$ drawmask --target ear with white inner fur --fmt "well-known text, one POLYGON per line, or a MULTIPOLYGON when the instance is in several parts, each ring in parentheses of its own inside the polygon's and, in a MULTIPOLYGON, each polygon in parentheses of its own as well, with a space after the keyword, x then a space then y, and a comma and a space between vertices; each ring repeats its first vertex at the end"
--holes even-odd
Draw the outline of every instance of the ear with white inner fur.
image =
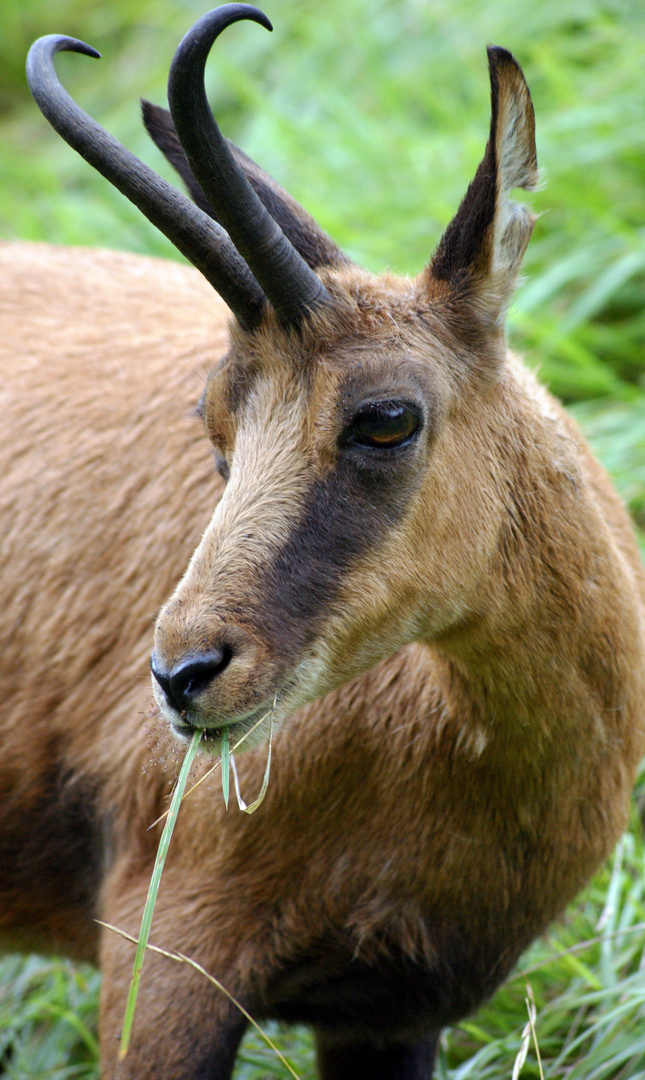
POLYGON ((426 281, 430 291, 448 291, 457 299, 464 301, 489 326, 502 323, 516 287, 521 261, 531 235, 535 219, 530 209, 508 198, 513 188, 535 189, 539 182, 535 141, 535 120, 530 94, 519 64, 507 50, 495 46, 488 49, 491 90, 491 119, 490 134, 484 157, 455 217, 448 227, 425 273, 426 281))

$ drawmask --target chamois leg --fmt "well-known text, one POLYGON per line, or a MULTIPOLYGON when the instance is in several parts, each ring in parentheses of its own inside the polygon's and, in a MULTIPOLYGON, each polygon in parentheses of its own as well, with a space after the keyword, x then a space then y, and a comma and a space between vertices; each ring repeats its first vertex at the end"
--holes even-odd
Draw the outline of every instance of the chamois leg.
MULTIPOLYGON (((230 1080, 238 1047, 247 1026, 245 1017, 205 976, 190 966, 150 952, 145 957, 131 1039, 125 1058, 119 1062, 120 1035, 135 953, 135 946, 110 931, 104 929, 101 944, 101 965, 104 975, 100 1015, 101 1075, 107 1080, 230 1080)), ((203 942, 207 931, 197 905, 171 904, 172 896, 167 894, 161 898, 152 924, 151 943, 195 957, 208 970, 214 971, 226 986, 253 1011, 255 1006, 241 986, 235 971, 235 960, 230 954, 204 956, 203 942)), ((147 873, 130 893, 126 892, 114 902, 106 903, 104 919, 136 935, 144 900, 148 877, 147 873)))
POLYGON ((133 957, 130 953, 127 978, 114 979, 111 972, 104 984, 100 1018, 101 1075, 106 1080, 230 1080, 238 1048, 247 1024, 242 1014, 199 974, 162 958, 148 957, 143 969, 134 1024, 129 1048, 123 1060, 118 1059, 120 1036, 133 957))
POLYGON ((316 1032, 317 1067, 320 1080, 356 1080, 359 1076, 372 1080, 431 1080, 439 1032, 422 1037, 414 1043, 401 1043, 393 1042, 379 1047, 359 1042, 339 1042, 326 1038, 324 1033, 316 1032))

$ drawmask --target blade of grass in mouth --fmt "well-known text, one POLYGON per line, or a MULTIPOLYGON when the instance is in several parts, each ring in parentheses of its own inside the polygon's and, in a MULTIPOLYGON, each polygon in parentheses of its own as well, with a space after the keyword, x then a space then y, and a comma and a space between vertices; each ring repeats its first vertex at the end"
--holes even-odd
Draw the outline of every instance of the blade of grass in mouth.
POLYGON ((226 809, 228 809, 229 799, 230 765, 230 750, 229 731, 227 729, 222 732, 220 746, 222 793, 226 809))
MULTIPOLYGON (((273 729, 273 712, 275 708, 275 700, 272 709, 266 713, 247 731, 238 740, 230 749, 230 754, 234 754, 237 749, 247 740, 264 721, 269 716, 271 716, 271 734, 273 729)), ((216 769, 221 766, 221 756, 215 763, 186 793, 186 799, 198 787, 211 776, 216 769)), ((169 815, 171 809, 168 809, 147 828, 152 829, 169 815)))

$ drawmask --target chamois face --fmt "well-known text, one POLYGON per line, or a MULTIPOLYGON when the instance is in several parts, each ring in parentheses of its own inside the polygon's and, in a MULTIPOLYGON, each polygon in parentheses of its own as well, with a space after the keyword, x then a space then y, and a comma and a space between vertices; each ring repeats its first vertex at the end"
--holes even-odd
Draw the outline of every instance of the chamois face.
MULTIPOLYGON (((211 374, 200 408, 227 489, 185 576, 158 619, 152 665, 157 701, 176 731, 187 733, 196 727, 217 734, 228 727, 235 741, 257 724, 256 740, 294 709, 349 680, 413 639, 436 640, 470 617, 499 532, 500 501, 496 484, 496 386, 503 378, 505 350, 503 321, 534 220, 529 211, 506 198, 512 187, 534 187, 537 177, 532 104, 522 73, 509 52, 489 49, 492 101, 490 136, 482 164, 426 270, 414 283, 386 276, 376 279, 354 267, 297 204, 247 158, 224 144, 203 96, 203 87, 195 94, 186 58, 174 61, 169 86, 172 117, 150 107, 145 116, 149 131, 179 170, 200 205, 225 224, 267 295, 255 293, 239 305, 228 354, 211 374), (252 235, 220 188, 233 176, 240 180, 255 214, 252 235), (196 104, 199 126, 185 104, 189 96, 196 104), (201 157, 204 139, 213 145, 207 162, 201 157)), ((203 25, 220 25, 216 12, 203 25)))
POLYGON ((488 479, 460 438, 473 439, 472 416, 461 435, 460 413, 472 413, 471 399, 486 396, 468 376, 468 347, 448 333, 440 302, 431 304, 425 283, 373 279, 354 270, 327 277, 336 302, 331 312, 314 317, 298 334, 283 331, 275 319, 255 334, 235 332, 229 353, 213 368, 199 407, 227 488, 185 576, 158 619, 153 664, 158 670, 183 672, 190 685, 173 693, 157 683, 157 701, 176 731, 188 733, 194 726, 217 731, 229 725, 235 740, 274 708, 274 722, 365 670, 412 639, 436 637, 463 616, 491 545, 496 523, 488 511, 473 514, 474 506, 485 506, 488 479), (213 658, 202 674, 199 662, 213 658))

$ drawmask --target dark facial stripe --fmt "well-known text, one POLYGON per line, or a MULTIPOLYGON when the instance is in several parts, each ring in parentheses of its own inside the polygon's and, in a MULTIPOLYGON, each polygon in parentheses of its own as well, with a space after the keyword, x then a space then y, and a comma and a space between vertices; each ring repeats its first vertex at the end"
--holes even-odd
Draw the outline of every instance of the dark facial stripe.
POLYGON ((286 662, 293 661, 315 637, 330 610, 344 576, 354 563, 370 549, 378 546, 403 514, 418 484, 414 471, 402 465, 400 454, 397 461, 378 460, 369 469, 357 467, 351 452, 340 457, 337 465, 324 479, 314 483, 304 502, 301 518, 294 524, 288 539, 268 568, 264 581, 260 585, 260 615, 268 638, 286 662))

